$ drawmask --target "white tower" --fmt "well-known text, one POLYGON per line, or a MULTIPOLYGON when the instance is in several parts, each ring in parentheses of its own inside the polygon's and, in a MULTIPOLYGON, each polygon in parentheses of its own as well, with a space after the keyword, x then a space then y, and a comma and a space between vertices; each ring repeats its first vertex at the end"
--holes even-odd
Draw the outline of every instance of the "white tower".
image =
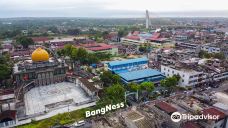
POLYGON ((151 24, 149 16, 149 12, 150 11, 146 10, 146 27, 148 30, 151 24))

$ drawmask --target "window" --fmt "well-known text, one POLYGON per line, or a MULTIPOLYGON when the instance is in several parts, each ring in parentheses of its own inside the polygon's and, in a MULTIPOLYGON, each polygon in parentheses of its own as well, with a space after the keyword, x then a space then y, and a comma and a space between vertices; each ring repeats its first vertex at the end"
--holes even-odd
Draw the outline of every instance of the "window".
POLYGON ((184 73, 182 76, 183 77, 185 77, 184 73))
POLYGON ((182 82, 184 82, 184 79, 182 79, 182 82))
POLYGON ((168 71, 169 73, 169 68, 168 71))

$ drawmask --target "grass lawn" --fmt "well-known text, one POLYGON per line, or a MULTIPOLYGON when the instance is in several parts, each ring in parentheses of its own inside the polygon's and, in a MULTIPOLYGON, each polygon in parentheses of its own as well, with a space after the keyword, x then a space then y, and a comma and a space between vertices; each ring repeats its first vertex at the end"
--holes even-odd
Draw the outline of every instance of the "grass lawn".
POLYGON ((77 110, 67 113, 59 114, 50 118, 49 118, 43 120, 37 121, 33 121, 29 124, 21 125, 23 126, 19 126, 16 128, 49 128, 54 125, 63 125, 72 123, 76 121, 81 120, 85 118, 85 111, 91 110, 91 108, 86 108, 77 110))

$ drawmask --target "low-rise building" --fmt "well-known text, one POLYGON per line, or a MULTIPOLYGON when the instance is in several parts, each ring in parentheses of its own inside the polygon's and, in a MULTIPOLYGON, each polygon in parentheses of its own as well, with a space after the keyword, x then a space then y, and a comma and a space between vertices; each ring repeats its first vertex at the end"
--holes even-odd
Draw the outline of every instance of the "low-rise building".
POLYGON ((220 47, 219 47, 215 45, 210 44, 206 44, 201 46, 201 50, 205 51, 209 53, 220 53, 221 51, 220 47))
POLYGON ((5 90, 0 90, 0 127, 6 127, 10 125, 14 125, 16 122, 16 101, 15 97, 14 90, 8 89, 3 89, 5 90))
POLYGON ((165 65, 161 65, 161 71, 166 77, 170 77, 174 75, 179 75, 181 78, 179 82, 179 86, 185 87, 188 86, 193 86, 199 84, 199 83, 201 79, 202 76, 203 78, 203 72, 199 72, 191 69, 179 68, 178 68, 173 65, 171 66, 172 65, 167 66, 165 65))
POLYGON ((88 43, 84 44, 80 44, 79 47, 81 47, 85 48, 88 52, 95 53, 109 53, 113 55, 117 55, 118 53, 118 48, 114 46, 103 43, 88 43))

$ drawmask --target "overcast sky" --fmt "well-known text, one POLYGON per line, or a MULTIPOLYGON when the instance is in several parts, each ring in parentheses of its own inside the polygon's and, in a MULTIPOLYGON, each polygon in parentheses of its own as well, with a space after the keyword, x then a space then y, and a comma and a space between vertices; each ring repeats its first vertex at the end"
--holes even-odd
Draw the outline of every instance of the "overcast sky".
POLYGON ((171 16, 208 16, 215 17, 213 16, 222 17, 228 17, 228 0, 0 0, 0 17, 144 17, 145 10, 148 9, 152 16, 156 17, 171 16))

